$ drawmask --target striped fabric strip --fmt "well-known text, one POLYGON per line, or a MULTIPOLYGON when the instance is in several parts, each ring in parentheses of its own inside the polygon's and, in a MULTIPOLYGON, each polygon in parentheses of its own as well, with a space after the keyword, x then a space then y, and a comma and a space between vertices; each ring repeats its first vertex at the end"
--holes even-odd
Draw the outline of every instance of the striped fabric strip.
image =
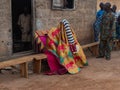
POLYGON ((71 35, 72 35, 72 32, 67 32, 66 34, 68 35, 66 36, 71 35))
POLYGON ((72 38, 72 35, 68 35, 68 38, 72 38))
POLYGON ((74 40, 71 30, 69 22, 65 19, 63 20, 62 21, 62 22, 64 25, 66 32, 66 36, 67 34, 68 41, 70 44, 74 44, 75 41, 74 40))

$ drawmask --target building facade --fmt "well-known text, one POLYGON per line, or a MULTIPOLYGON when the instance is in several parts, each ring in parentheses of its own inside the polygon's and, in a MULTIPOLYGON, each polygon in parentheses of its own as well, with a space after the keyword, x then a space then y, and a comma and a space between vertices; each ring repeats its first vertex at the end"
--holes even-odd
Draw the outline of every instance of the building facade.
MULTIPOLYGON (((69 8, 64 8, 63 5, 58 3, 60 1, 58 0, 57 5, 56 2, 52 2, 55 0, 20 0, 18 3, 18 0, 0 0, 1 1, 0 4, 0 60, 13 57, 15 56, 19 56, 25 53, 25 52, 21 54, 21 52, 17 53, 14 53, 13 50, 13 35, 15 31, 13 30, 14 24, 15 23, 12 21, 16 20, 17 21, 18 17, 17 16, 18 11, 22 10, 17 8, 23 8, 21 4, 25 5, 25 2, 23 1, 29 1, 30 6, 31 4, 30 11, 31 9, 31 14, 32 20, 31 18, 32 24, 32 33, 36 30, 48 30, 52 27, 56 27, 62 19, 66 19, 68 20, 75 31, 76 34, 79 42, 82 44, 84 44, 89 43, 93 41, 93 31, 92 26, 93 22, 95 19, 96 8, 97 0, 72 0, 75 2, 71 2, 74 4, 71 7, 67 6, 69 8), (13 19, 16 18, 17 18, 17 19, 13 19), (62 6, 62 10, 61 8, 62 6)), ((28 2, 27 3, 28 5, 28 2)), ((16 23, 18 22, 15 22, 16 23)))

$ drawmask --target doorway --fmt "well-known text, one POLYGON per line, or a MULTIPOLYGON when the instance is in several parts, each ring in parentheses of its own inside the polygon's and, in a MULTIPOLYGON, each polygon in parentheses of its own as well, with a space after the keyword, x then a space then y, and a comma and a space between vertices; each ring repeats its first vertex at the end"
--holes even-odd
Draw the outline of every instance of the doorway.
POLYGON ((31 4, 32 6, 31 2, 33 1, 29 0, 12 0, 11 4, 12 2, 12 31, 13 47, 13 53, 24 52, 24 51, 28 51, 32 50, 32 24, 31 19, 32 21, 31 15, 32 17, 31 10, 31 4))

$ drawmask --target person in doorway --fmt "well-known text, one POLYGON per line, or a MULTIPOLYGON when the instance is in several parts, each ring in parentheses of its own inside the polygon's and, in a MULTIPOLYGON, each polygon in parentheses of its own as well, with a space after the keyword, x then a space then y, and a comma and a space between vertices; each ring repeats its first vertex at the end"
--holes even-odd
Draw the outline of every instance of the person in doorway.
POLYGON ((100 26, 102 17, 105 11, 104 10, 104 3, 101 2, 99 6, 100 6, 101 9, 97 12, 96 17, 96 19, 93 25, 94 31, 94 40, 95 42, 99 41, 99 40, 100 26))
POLYGON ((101 24, 100 37, 99 53, 99 56, 96 58, 104 58, 105 56, 106 60, 110 60, 111 58, 111 54, 113 39, 113 35, 112 37, 113 33, 113 30, 112 30, 114 23, 114 16, 111 11, 111 5, 108 1, 106 4, 105 2, 105 12, 102 18, 101 24))
POLYGON ((27 44, 30 44, 31 38, 31 17, 28 11, 28 9, 29 8, 25 7, 23 12, 24 13, 20 14, 18 21, 18 24, 22 33, 21 37, 22 35, 22 40, 21 40, 23 44, 23 48, 26 49, 30 47, 31 46, 27 44))

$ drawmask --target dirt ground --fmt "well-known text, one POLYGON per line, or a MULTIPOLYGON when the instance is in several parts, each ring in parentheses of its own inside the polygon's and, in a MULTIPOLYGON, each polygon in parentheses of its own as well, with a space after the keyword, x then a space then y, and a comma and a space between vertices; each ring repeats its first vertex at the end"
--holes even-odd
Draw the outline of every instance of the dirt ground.
POLYGON ((24 78, 21 78, 18 73, 14 74, 9 73, 11 72, 5 72, 7 73, 0 74, 0 90, 120 90, 120 55, 120 51, 113 51, 112 54, 112 59, 109 61, 108 61, 104 59, 96 59, 95 57, 91 56, 87 57, 89 62, 89 66, 82 68, 81 72, 77 73, 79 74, 72 75, 68 74, 62 75, 57 75, 49 76, 41 74, 38 75, 34 74, 30 74, 28 79, 24 78))

